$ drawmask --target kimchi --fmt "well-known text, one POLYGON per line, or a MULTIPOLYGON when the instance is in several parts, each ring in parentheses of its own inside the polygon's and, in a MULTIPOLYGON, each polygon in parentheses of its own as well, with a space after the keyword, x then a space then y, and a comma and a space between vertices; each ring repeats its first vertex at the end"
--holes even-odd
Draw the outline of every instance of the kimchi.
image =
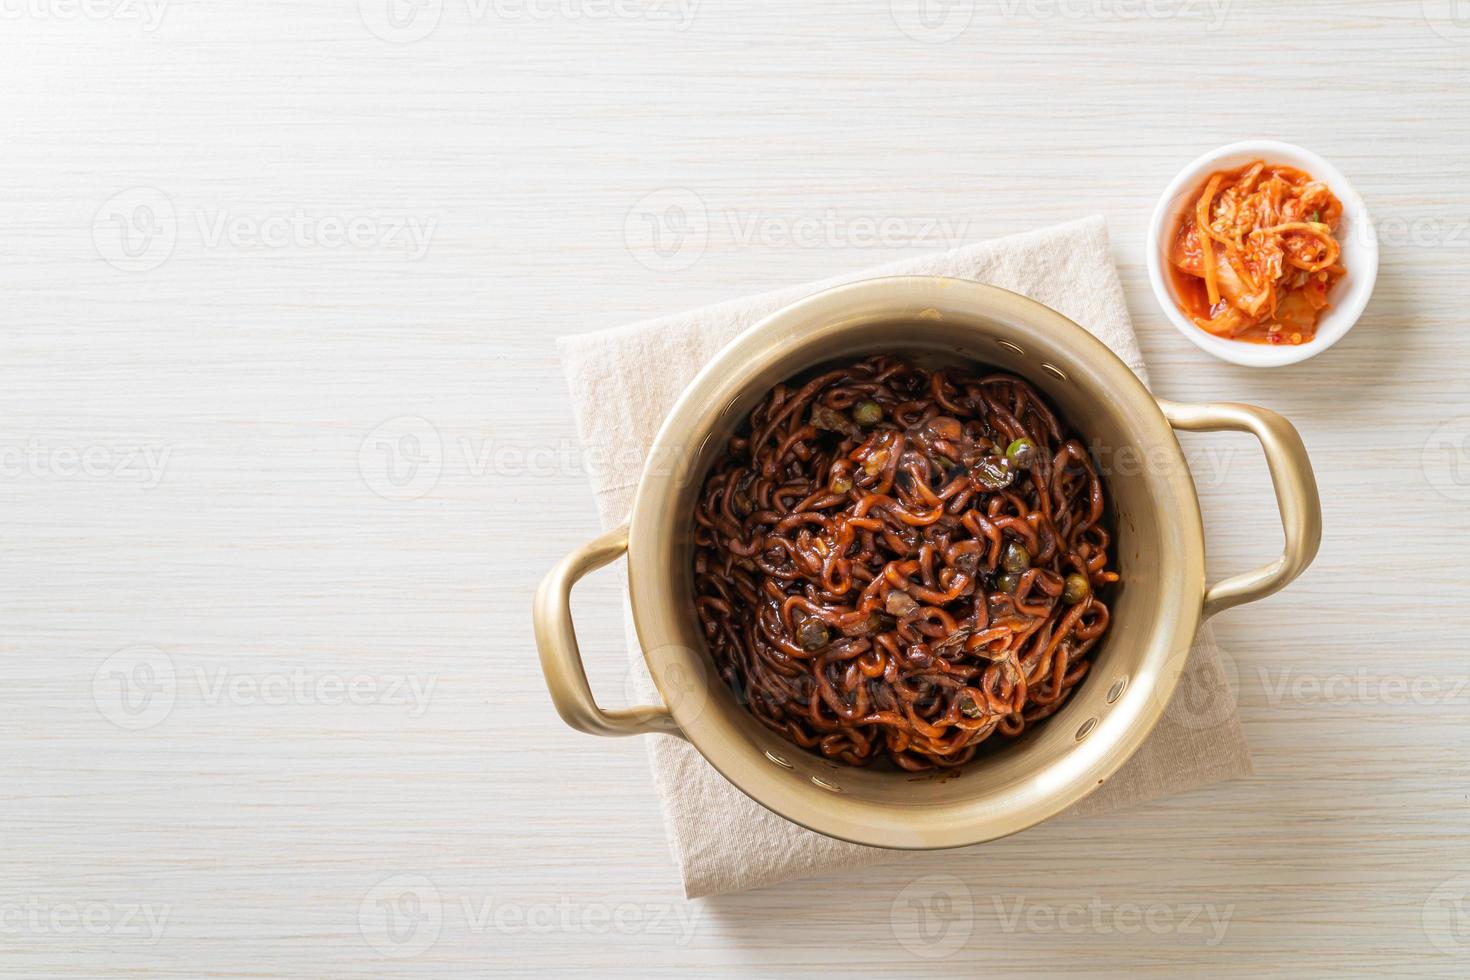
POLYGON ((1223 338, 1256 343, 1299 344, 1313 340, 1319 315, 1328 307, 1331 288, 1345 274, 1336 235, 1343 207, 1327 186, 1301 170, 1256 161, 1242 167, 1210 175, 1181 219, 1170 247, 1169 263, 1182 309, 1201 329, 1223 338))

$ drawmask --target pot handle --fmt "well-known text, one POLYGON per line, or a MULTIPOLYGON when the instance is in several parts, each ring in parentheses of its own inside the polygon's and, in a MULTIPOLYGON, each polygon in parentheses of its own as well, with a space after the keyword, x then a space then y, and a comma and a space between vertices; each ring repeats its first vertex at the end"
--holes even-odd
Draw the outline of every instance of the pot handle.
POLYGON ((574 550, 557 564, 542 581, 536 593, 533 608, 533 625, 542 668, 553 702, 562 719, 574 729, 598 736, 623 736, 650 733, 682 735, 666 706, 642 706, 604 711, 595 701, 580 655, 570 609, 570 594, 573 585, 583 576, 614 561, 628 550, 628 529, 625 524, 574 550))
POLYGON ((1321 536, 1321 512, 1317 487, 1307 452, 1298 432, 1285 418, 1269 410, 1240 403, 1186 404, 1159 399, 1160 408, 1173 428, 1189 431, 1239 431, 1252 433, 1262 446, 1271 475, 1285 536, 1284 552, 1275 561, 1248 572, 1229 577, 1205 588, 1202 616, 1205 620, 1226 609, 1269 596, 1289 584, 1308 567, 1318 552, 1321 536))

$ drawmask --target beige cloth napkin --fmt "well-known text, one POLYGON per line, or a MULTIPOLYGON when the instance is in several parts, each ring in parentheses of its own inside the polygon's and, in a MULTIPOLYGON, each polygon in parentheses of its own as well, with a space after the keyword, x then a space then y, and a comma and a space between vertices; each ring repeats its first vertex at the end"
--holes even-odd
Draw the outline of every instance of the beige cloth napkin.
MULTIPOLYGON (((582 445, 602 449, 590 475, 602 524, 608 529, 626 520, 643 458, 669 408, 700 367, 736 335, 772 311, 823 288, 876 276, 914 274, 953 276, 993 284, 1027 295, 1074 319, 1114 350, 1146 383, 1147 377, 1111 257, 1106 226, 1101 216, 901 262, 821 282, 780 290, 606 331, 563 338, 559 341, 582 445)), ((897 859, 896 852, 853 845, 807 831, 762 808, 728 783, 686 742, 669 736, 645 736, 673 853, 690 898, 773 884, 784 880, 897 859)), ((1164 721, 1132 759, 1106 785, 1066 813, 1096 814, 1252 772, 1249 752, 1212 632, 1203 628, 1164 721)), ((633 675, 628 690, 646 703, 658 699, 629 620, 627 628, 633 675)))

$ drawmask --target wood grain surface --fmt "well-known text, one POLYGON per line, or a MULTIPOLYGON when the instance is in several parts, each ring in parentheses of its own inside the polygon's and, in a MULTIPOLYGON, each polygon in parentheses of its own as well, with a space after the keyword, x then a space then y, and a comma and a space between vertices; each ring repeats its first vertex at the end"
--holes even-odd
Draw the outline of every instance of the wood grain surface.
MULTIPOLYGON (((17 976, 772 976, 1318 974, 1464 975, 1470 964, 1469 606, 1470 340, 1464 313, 1470 270, 1470 14, 1449 0, 1358 3, 1173 0, 947 0, 812 4, 726 0, 6 0, 0 4, 0 365, 0 648, 0 972, 17 976), (1299 425, 1317 465, 1327 533, 1318 563, 1287 592, 1216 621, 1258 771, 1253 777, 1099 819, 1054 823, 980 849, 902 856, 879 868, 694 903, 682 901, 640 743, 575 735, 552 712, 532 649, 529 596, 544 569, 595 530, 586 470, 613 447, 577 448, 553 338, 1097 212, 1107 217, 1130 305, 1160 395, 1267 404, 1299 425), (1377 293, 1357 329, 1332 351, 1293 368, 1257 372, 1206 359, 1156 309, 1141 263, 1146 219, 1169 177, 1200 151, 1250 135, 1282 138, 1320 151, 1353 179, 1375 216, 1383 251, 1377 293)), ((1246 436, 1187 437, 1206 517, 1212 576, 1260 564, 1281 542, 1263 461, 1246 436)), ((625 696, 619 599, 610 573, 578 590, 577 611, 595 689, 610 704, 625 696)))

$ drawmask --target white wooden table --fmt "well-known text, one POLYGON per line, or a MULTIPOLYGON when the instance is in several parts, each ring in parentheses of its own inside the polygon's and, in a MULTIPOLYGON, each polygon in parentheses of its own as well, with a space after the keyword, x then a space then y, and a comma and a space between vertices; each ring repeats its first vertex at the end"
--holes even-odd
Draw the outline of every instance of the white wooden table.
MULTIPOLYGON (((1466 290, 1470 275, 1470 20, 1448 0, 1345 4, 1169 0, 969 0, 801 5, 762 0, 349 0, 221 5, 185 0, 11 0, 0 6, 0 278, 1 726, 0 973, 25 976, 816 975, 1311 973, 1462 975, 1470 968, 1470 604, 1470 396, 1466 290), (533 654, 528 602, 540 573, 595 526, 552 338, 1101 211, 1159 392, 1172 398, 1257 401, 1293 418, 1313 451, 1327 532, 1317 565, 1286 593, 1218 620, 1258 770, 1253 777, 1097 820, 1056 823, 980 849, 905 857, 881 868, 690 904, 680 899, 641 745, 574 735, 553 716, 533 654), (1379 222, 1384 254, 1376 297, 1354 334, 1319 359, 1269 374, 1214 363, 1177 335, 1155 307, 1140 263, 1145 221, 1164 182, 1198 151, 1256 134, 1317 148, 1353 178, 1379 222)), ((1257 564, 1280 543, 1264 465, 1246 437, 1194 440, 1214 575, 1257 564)), ((607 575, 578 592, 595 688, 612 702, 624 689, 617 596, 607 575)))

